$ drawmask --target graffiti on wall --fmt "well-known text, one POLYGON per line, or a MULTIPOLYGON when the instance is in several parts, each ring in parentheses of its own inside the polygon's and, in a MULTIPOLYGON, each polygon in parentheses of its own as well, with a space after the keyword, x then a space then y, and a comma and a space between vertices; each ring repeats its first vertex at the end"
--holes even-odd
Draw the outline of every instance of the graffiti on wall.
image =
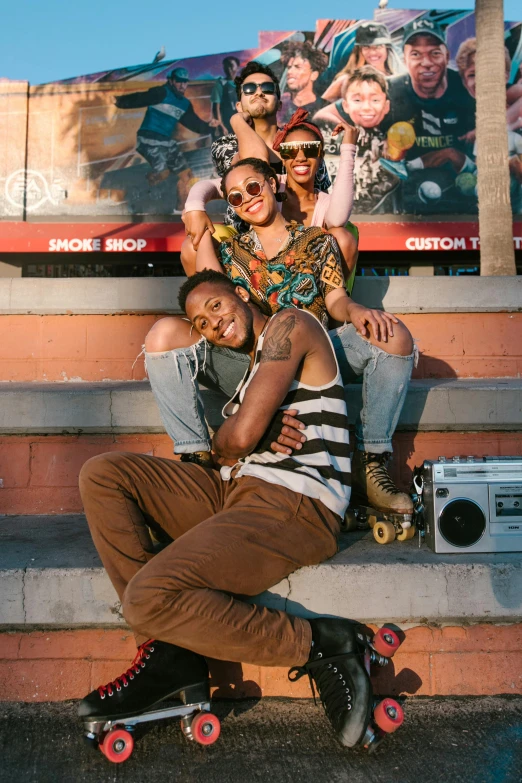
MULTIPOLYGON (((214 176, 210 148, 214 139, 231 132, 230 119, 236 108, 235 76, 247 62, 254 59, 271 67, 281 82, 280 124, 286 122, 298 106, 306 108, 325 136, 325 161, 333 180, 339 163, 339 142, 331 132, 340 121, 355 124, 360 129, 355 168, 354 214, 411 215, 475 214, 477 210, 477 181, 475 127, 475 29, 473 12, 463 11, 376 10, 374 20, 320 20, 313 32, 300 31, 260 33, 259 48, 118 69, 28 88, 24 83, 0 83, 0 145, 7 148, 0 162, 0 208, 2 217, 16 219, 23 214, 42 216, 164 216, 180 213, 192 183, 214 176)), ((522 23, 505 23, 506 103, 513 212, 522 215, 522 23)))

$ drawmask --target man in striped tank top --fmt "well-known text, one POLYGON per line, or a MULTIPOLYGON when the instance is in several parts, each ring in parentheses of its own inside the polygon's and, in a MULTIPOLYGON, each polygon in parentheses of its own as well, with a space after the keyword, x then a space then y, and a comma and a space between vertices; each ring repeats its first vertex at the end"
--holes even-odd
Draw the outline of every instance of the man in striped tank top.
POLYGON ((188 279, 180 291, 180 304, 200 334, 212 343, 247 353, 251 366, 227 409, 228 416, 212 441, 219 469, 138 454, 105 454, 89 460, 81 471, 80 484, 85 510, 95 545, 122 603, 123 615, 135 633, 140 649, 135 667, 90 694, 80 703, 79 714, 86 721, 112 720, 154 709, 167 697, 200 702, 209 689, 205 657, 268 666, 291 666, 298 677, 306 672, 317 685, 325 710, 339 740, 348 747, 367 743, 372 709, 371 683, 362 660, 370 642, 357 624, 345 619, 320 618, 309 621, 280 611, 248 603, 236 596, 256 596, 302 566, 316 564, 336 554, 338 530, 350 497, 350 469, 347 416, 342 383, 334 351, 325 329, 312 314, 292 309, 268 316, 250 301, 249 293, 220 273, 208 269, 188 279), (278 454, 269 448, 279 433, 280 416, 287 411, 298 411, 305 428, 279 446, 278 454), (171 543, 155 555, 148 527, 169 537, 171 543), (130 677, 138 666, 140 676, 130 677))

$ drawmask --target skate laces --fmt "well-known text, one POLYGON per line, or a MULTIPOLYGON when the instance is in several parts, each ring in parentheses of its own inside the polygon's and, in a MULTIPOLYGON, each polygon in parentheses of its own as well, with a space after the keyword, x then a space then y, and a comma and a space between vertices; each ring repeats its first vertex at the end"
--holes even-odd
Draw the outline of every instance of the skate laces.
POLYGON ((324 658, 320 651, 316 659, 309 661, 302 666, 292 667, 288 673, 288 678, 292 683, 298 680, 303 676, 308 676, 315 704, 317 705, 316 693, 314 685, 314 680, 317 687, 322 704, 329 719, 333 723, 343 709, 351 711, 351 698, 350 689, 342 673, 334 663, 344 660, 349 657, 361 657, 359 652, 344 653, 324 658))
POLYGON ((107 695, 112 696, 115 690, 118 692, 122 690, 122 686, 127 687, 130 681, 134 679, 141 671, 146 666, 145 661, 150 658, 150 653, 154 651, 154 640, 152 639, 139 646, 135 657, 130 667, 124 673, 105 685, 99 686, 97 690, 103 700, 107 695))
POLYGON ((364 457, 364 463, 367 471, 367 475, 383 490, 392 494, 400 494, 400 491, 392 480, 388 472, 386 463, 388 458, 388 452, 381 454, 369 454, 364 457))

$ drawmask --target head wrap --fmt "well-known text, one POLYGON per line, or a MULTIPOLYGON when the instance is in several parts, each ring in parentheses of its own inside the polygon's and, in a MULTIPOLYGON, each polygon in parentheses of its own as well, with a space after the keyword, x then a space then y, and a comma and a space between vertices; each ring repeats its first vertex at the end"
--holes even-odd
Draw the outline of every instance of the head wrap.
POLYGON ((292 130, 298 126, 303 126, 309 129, 320 140, 324 143, 324 139, 320 130, 317 126, 312 123, 305 121, 309 113, 308 111, 302 108, 298 108, 287 123, 279 130, 274 139, 272 147, 275 151, 279 150, 280 145, 284 142, 287 136, 292 130))

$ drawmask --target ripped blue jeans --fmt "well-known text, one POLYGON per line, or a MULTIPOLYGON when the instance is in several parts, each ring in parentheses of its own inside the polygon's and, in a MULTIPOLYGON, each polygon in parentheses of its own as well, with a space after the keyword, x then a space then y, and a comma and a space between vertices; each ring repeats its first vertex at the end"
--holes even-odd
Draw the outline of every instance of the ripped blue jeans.
MULTIPOLYGON (((211 441, 204 414, 200 385, 223 393, 231 398, 249 368, 249 356, 226 348, 213 346, 202 339, 191 347, 156 353, 145 353, 147 372, 165 429, 174 442, 174 451, 179 454, 211 450, 211 441)), ((389 354, 362 338, 351 323, 329 331, 344 384, 353 383, 362 377, 362 407, 356 415, 355 427, 357 448, 374 453, 392 452, 392 439, 406 396, 416 353, 416 349, 408 356, 389 354)), ((348 410, 351 419, 355 412, 348 410)))

